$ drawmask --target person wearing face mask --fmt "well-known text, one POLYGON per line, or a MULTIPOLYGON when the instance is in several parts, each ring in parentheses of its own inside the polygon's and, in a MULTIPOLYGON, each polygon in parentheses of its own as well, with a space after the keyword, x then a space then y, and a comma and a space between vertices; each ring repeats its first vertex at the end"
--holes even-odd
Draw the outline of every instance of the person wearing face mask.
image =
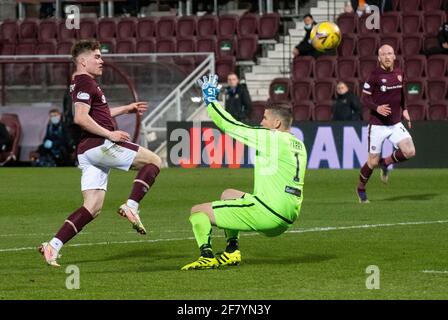
POLYGON ((317 24, 314 20, 311 14, 306 14, 303 19, 305 26, 304 26, 306 33, 302 41, 293 49, 293 53, 294 57, 299 56, 316 56, 318 55, 318 51, 314 49, 315 48, 311 45, 310 36, 312 28, 317 24))
POLYGON ((333 105, 333 121, 357 121, 361 120, 361 107, 359 98, 352 92, 349 89, 346 83, 340 81, 337 85, 337 97, 333 105))

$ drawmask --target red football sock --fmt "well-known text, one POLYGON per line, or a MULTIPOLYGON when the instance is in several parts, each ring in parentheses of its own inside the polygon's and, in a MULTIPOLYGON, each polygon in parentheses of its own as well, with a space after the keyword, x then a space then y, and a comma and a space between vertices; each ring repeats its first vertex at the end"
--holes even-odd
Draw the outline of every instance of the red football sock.
POLYGON ((55 236, 55 238, 61 240, 64 244, 74 237, 78 233, 83 229, 83 227, 93 220, 93 217, 89 211, 84 207, 80 207, 80 208, 73 212, 65 221, 63 225, 55 236))
POLYGON ((140 202, 153 184, 156 178, 160 171, 160 169, 156 165, 152 164, 147 164, 140 169, 134 181, 133 187, 130 195, 128 199, 140 202))
POLYGON ((395 150, 390 156, 381 160, 384 165, 387 166, 394 163, 404 162, 404 161, 408 160, 404 155, 401 150, 395 150))
POLYGON ((364 190, 367 183, 373 171, 374 170, 370 168, 366 162, 362 168, 361 168, 359 177, 360 183, 359 181, 358 187, 359 189, 364 190))

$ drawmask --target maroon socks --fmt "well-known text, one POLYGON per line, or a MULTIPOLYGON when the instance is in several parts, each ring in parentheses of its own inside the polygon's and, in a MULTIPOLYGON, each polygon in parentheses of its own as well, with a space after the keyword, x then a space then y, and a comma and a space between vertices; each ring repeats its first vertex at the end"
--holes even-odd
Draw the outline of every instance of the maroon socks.
POLYGON ((386 158, 381 159, 381 160, 380 164, 386 166, 387 166, 394 163, 404 162, 404 161, 408 160, 404 155, 401 150, 395 150, 392 154, 392 155, 386 158))
POLYGON ((156 165, 152 164, 147 164, 140 169, 134 181, 133 187, 130 195, 128 199, 139 203, 143 198, 155 181, 156 178, 160 171, 160 170, 156 165))
POLYGON ((361 167, 359 178, 360 181, 358 185, 358 189, 364 190, 367 183, 373 171, 374 170, 370 168, 366 162, 362 168, 361 167))

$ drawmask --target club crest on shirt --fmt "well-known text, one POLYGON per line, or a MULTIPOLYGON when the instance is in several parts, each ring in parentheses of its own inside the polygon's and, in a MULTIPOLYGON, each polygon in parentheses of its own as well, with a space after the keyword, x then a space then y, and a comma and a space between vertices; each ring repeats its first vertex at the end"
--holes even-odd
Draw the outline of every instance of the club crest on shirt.
POLYGON ((387 91, 387 87, 384 85, 383 84, 380 88, 380 91, 385 92, 387 91))
POLYGON ((381 79, 382 83, 386 83, 387 81, 387 79, 383 79, 385 78, 381 79))
POLYGON ((402 75, 397 75, 397 79, 401 82, 402 82, 402 75))

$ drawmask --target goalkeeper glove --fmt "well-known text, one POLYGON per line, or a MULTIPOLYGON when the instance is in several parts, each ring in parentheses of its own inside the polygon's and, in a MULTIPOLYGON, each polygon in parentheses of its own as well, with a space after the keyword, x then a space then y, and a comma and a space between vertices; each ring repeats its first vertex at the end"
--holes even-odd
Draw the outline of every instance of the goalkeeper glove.
POLYGON ((197 84, 201 87, 202 92, 204 101, 205 101, 206 105, 210 104, 212 102, 217 102, 217 95, 219 94, 221 87, 218 83, 218 76, 215 74, 209 74, 208 79, 207 76, 203 76, 203 77, 202 81, 201 79, 197 80, 197 84))

